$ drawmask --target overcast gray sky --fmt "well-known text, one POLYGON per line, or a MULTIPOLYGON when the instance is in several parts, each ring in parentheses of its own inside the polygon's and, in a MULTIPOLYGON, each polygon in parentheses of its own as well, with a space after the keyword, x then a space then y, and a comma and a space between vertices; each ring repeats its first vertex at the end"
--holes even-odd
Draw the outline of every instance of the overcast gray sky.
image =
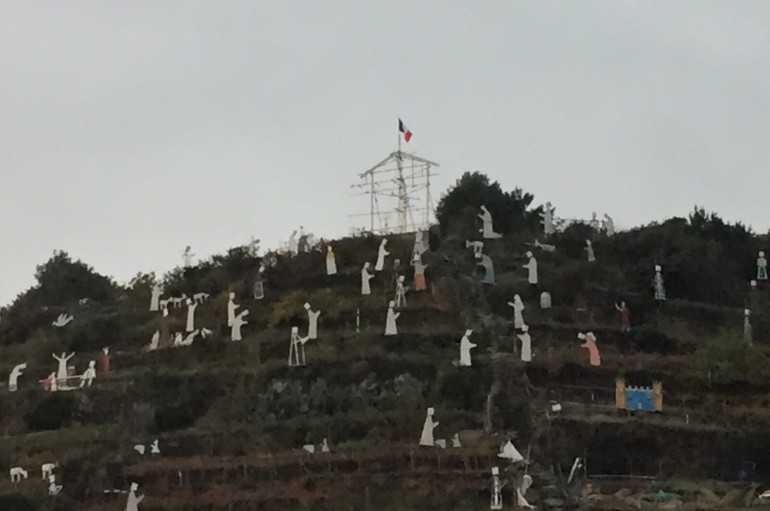
POLYGON ((0 305, 34 284, 34 268, 59 248, 124 282, 140 271, 165 271, 181 263, 185 245, 204 258, 259 236, 267 247, 275 246, 300 224, 320 237, 347 234, 350 214, 357 209, 348 189, 358 174, 395 149, 399 115, 415 135, 406 149, 441 163, 436 195, 467 170, 483 170, 509 190, 518 185, 535 195, 537 205, 550 199, 562 217, 588 217, 592 211, 611 213, 619 225, 628 227, 675 215, 685 216, 696 203, 764 233, 770 224, 766 215, 770 130, 770 1, 511 1, 483 2, 392 0, 387 2, 337 1, 64 1, 0 2, 0 234, 0 305))

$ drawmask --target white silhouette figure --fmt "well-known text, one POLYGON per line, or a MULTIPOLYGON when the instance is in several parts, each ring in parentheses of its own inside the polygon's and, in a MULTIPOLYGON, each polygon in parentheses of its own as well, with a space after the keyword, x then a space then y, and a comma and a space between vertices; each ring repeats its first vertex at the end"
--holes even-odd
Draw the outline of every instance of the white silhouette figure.
POLYGON ((391 253, 386 250, 387 241, 386 237, 381 242, 379 246, 378 252, 378 256, 374 270, 377 272, 382 271, 384 267, 385 257, 391 253))
POLYGON ((314 454, 315 452, 315 446, 312 444, 307 444, 303 445, 303 450, 311 454, 314 454))
POLYGON ((233 323, 235 319, 235 310, 241 306, 234 303, 235 293, 231 292, 229 294, 229 299, 227 313, 227 325, 232 327, 233 323))
POLYGON ((58 368, 56 377, 57 383, 60 387, 66 384, 68 377, 67 363, 75 354, 73 351, 68 357, 64 351, 60 357, 55 354, 52 354, 52 357, 58 361, 58 368))
POLYGON ((62 313, 57 318, 53 323, 52 321, 52 326, 59 328, 66 326, 69 323, 74 320, 74 316, 68 314, 62 313))
POLYGON ((23 370, 27 369, 27 362, 20 364, 16 365, 12 370, 9 376, 9 392, 13 392, 17 391, 18 387, 18 378, 23 374, 23 370))
POLYGON ((96 376, 95 361, 90 361, 88 367, 81 376, 80 388, 86 387, 89 388, 92 386, 93 381, 96 376))
POLYGON ((326 263, 326 267, 327 275, 331 276, 337 274, 336 260, 331 244, 327 248, 326 263))
POLYGON ((539 301, 541 310, 542 309, 550 309, 552 306, 552 299, 550 293, 546 291, 543 291, 540 296, 540 301, 539 301))
POLYGON ((297 232, 295 229, 290 236, 289 238, 288 245, 288 250, 291 255, 297 255, 298 251, 298 243, 296 238, 297 232))
POLYGON ((43 382, 45 388, 51 392, 55 392, 58 391, 57 379, 56 378, 56 373, 52 372, 43 382))
POLYGON ((396 321, 400 314, 401 313, 395 313, 394 310, 395 302, 390 300, 389 304, 386 319, 385 336, 390 336, 397 335, 397 328, 396 321))
POLYGON ((534 285, 538 283, 538 268, 537 261, 531 251, 527 251, 526 254, 529 262, 522 267, 528 269, 528 280, 529 284, 534 285))
POLYGON ((481 204, 480 208, 483 212, 477 215, 482 221, 483 228, 478 230, 480 231, 484 239, 498 239, 502 237, 502 235, 494 231, 493 226, 493 219, 491 214, 485 206, 481 204))
POLYGON ((474 258, 477 254, 481 254, 483 250, 484 245, 484 241, 466 241, 465 244, 466 248, 473 248, 474 258))
POLYGON ((134 450, 135 450, 141 455, 145 455, 146 449, 144 445, 142 444, 137 444, 135 445, 134 446, 134 450))
POLYGON ((535 239, 533 244, 535 247, 540 249, 548 253, 555 253, 556 249, 556 246, 552 244, 546 244, 540 243, 538 239, 535 239))
POLYGON ((149 310, 155 312, 160 310, 159 303, 160 297, 162 294, 162 287, 157 283, 153 285, 151 293, 151 301, 149 310))
POLYGON ((495 284, 495 278, 494 265, 492 259, 487 254, 479 253, 474 255, 476 258, 482 260, 478 264, 484 268, 484 275, 481 282, 487 284, 495 284))
POLYGON ((330 452, 330 450, 328 444, 327 438, 324 438, 321 444, 321 451, 322 453, 326 453, 330 452))
POLYGON ((59 494, 63 490, 63 485, 57 485, 55 475, 51 475, 48 479, 49 483, 48 490, 50 496, 54 496, 59 494))
POLYGON ((183 344, 183 337, 181 332, 176 332, 174 336, 174 339, 173 344, 175 347, 178 346, 182 346, 183 344))
POLYGON ((467 329, 462 339, 460 345, 460 366, 468 367, 472 365, 471 355, 470 351, 478 345, 473 343, 472 343, 469 338, 473 331, 472 329, 467 329))
POLYGON ((434 430, 439 424, 439 422, 434 422, 433 418, 435 411, 433 407, 427 408, 426 418, 424 424, 419 445, 423 446, 434 447, 434 430))
POLYGON ((306 361, 304 345, 309 340, 309 336, 303 337, 299 337, 299 330, 296 326, 291 328, 290 349, 288 361, 288 367, 298 367, 306 365, 306 361))
POLYGON ((151 454, 160 454, 159 444, 159 440, 155 439, 150 445, 150 449, 151 454))
POLYGON ((210 293, 200 292, 193 295, 193 299, 196 304, 198 304, 202 303, 210 297, 210 293))
POLYGON ((768 280, 767 265, 767 261, 765 257, 765 253, 761 250, 758 254, 757 263, 757 280, 768 280))
POLYGON ((145 497, 144 495, 138 496, 135 494, 138 489, 138 485, 136 482, 132 482, 128 496, 127 505, 126 503, 125 511, 139 511, 139 505, 145 497))
POLYGON ((655 276, 653 282, 655 292, 654 297, 656 301, 666 301, 666 296, 664 284, 664 280, 662 274, 662 269, 660 265, 655 265, 655 276))
POLYGON ((248 246, 248 254, 252 257, 256 258, 258 255, 260 247, 260 239, 255 239, 252 235, 251 240, 251 241, 248 246))
POLYGON ((311 305, 305 302, 304 307, 307 312, 308 316, 308 338, 311 340, 317 340, 317 329, 318 319, 321 314, 320 310, 315 312, 311 310, 311 305))
POLYGON ((519 452, 515 447, 509 439, 503 447, 502 445, 500 453, 498 453, 498 458, 509 459, 514 463, 519 462, 524 460, 523 456, 519 452))
POLYGON ((530 336, 528 332, 529 328, 527 325, 522 325, 522 333, 517 335, 517 336, 521 342, 521 360, 525 362, 530 362, 532 358, 531 347, 531 340, 530 336))
POLYGON ((403 307, 407 307, 407 303, 405 295, 408 288, 404 284, 405 278, 403 275, 398 277, 396 285, 395 300, 396 307, 402 307, 402 301, 403 303, 403 307))
POLYGON ((602 222, 602 227, 605 231, 607 236, 611 236, 614 235, 615 231, 614 221, 609 215, 605 213, 604 215, 604 219, 602 222))
POLYGON ((597 218, 597 214, 596 212, 592 212, 592 217, 590 221, 589 222, 590 227, 595 230, 598 231, 600 227, 600 223, 598 219, 597 218))
POLYGON ((184 266, 186 268, 188 268, 192 266, 192 259, 195 255, 195 254, 191 252, 191 246, 187 246, 183 254, 184 266))
POLYGON ((553 214, 555 210, 552 206, 551 202, 547 202, 544 207, 543 211, 540 215, 542 219, 541 222, 543 225, 543 231, 546 236, 550 235, 555 233, 554 222, 554 216, 553 214))
POLYGON ((241 326, 249 323, 243 318, 250 313, 248 310, 244 310, 237 316, 236 316, 231 327, 231 337, 232 341, 242 341, 241 326))
POLYGON ((750 309, 746 308, 744 311, 743 340, 749 345, 753 344, 752 326, 750 322, 750 309))
POLYGON ((454 448, 461 448, 462 446, 458 433, 455 433, 451 440, 453 449, 454 448))
POLYGON ((45 480, 49 478, 49 477, 53 475, 53 471, 57 466, 58 468, 58 462, 53 462, 55 463, 46 463, 41 465, 42 477, 43 480, 45 480))
POLYGON ((508 305, 514 309, 514 329, 520 329, 524 326, 523 311, 525 307, 521 299, 519 294, 515 294, 512 302, 508 302, 508 305))
POLYGON ((361 293, 363 296, 371 294, 370 281, 373 277, 373 275, 369 273, 370 262, 365 262, 363 267, 361 271, 361 293))
POLYGON ((186 326, 185 331, 189 333, 195 330, 194 324, 194 320, 195 310, 197 307, 198 303, 188 298, 186 301, 187 309, 187 315, 186 326))
POLYGON ((586 251, 587 255, 587 260, 590 264, 591 263, 596 261, 595 254, 594 250, 592 246, 592 242, 590 240, 586 240, 586 245, 584 250, 586 251))
POLYGON ((159 345, 160 335, 160 331, 156 330, 151 339, 149 346, 148 345, 147 351, 153 351, 158 349, 159 345))
POLYGON ((22 479, 28 479, 28 472, 21 467, 14 467, 10 469, 10 477, 12 483, 16 483, 21 482, 22 479))
POLYGON ((425 242, 425 232, 421 230, 417 230, 415 233, 415 241, 413 249, 412 257, 421 256, 427 249, 425 242))
POLYGON ((174 308, 181 307, 183 303, 185 303, 187 296, 184 292, 180 297, 171 297, 170 300, 171 303, 174 308))
POLYGON ((495 466, 491 468, 492 478, 492 485, 490 507, 491 510, 499 510, 503 509, 502 489, 506 483, 501 483, 499 476, 499 468, 495 466))

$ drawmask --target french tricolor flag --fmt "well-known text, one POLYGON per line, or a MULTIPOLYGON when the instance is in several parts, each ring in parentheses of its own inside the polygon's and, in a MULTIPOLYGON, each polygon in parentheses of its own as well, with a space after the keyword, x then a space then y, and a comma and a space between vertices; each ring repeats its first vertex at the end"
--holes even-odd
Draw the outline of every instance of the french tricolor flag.
POLYGON ((403 135, 405 142, 409 142, 412 136, 412 132, 404 125, 403 121, 399 118, 399 131, 404 134, 403 135))

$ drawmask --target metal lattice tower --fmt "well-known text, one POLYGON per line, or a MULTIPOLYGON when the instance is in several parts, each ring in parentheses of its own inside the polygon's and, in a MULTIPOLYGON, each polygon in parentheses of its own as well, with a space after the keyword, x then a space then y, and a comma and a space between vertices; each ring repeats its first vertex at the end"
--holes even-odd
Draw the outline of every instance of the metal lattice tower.
POLYGON ((349 215, 355 224, 364 220, 368 225, 354 225, 354 229, 368 230, 375 234, 405 233, 428 229, 431 223, 434 207, 430 190, 431 177, 438 175, 431 170, 440 164, 399 150, 391 153, 382 161, 359 175, 361 182, 351 186, 355 191, 352 195, 361 196, 369 195, 369 212, 349 215))

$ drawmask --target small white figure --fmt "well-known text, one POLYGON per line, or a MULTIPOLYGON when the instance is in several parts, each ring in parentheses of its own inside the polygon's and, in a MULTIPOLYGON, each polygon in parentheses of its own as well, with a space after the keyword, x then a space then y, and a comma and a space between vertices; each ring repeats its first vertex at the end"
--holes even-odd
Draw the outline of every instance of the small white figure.
POLYGON ((592 246, 592 242, 590 240, 586 240, 586 245, 584 250, 586 251, 587 255, 587 260, 590 264, 596 261, 594 250, 592 246))
POLYGON ((183 303, 185 303, 187 296, 184 292, 180 297, 171 297, 170 300, 171 303, 174 308, 181 307, 183 303))
POLYGON ((396 285, 395 300, 396 307, 402 307, 402 300, 403 302, 403 307, 407 307, 407 303, 405 295, 408 288, 404 285, 405 277, 402 275, 398 277, 396 285))
POLYGON ((191 246, 187 246, 183 254, 184 266, 186 268, 188 268, 192 266, 192 258, 193 258, 195 254, 191 252, 191 246))
POLYGON ((467 329, 465 334, 462 338, 460 345, 460 366, 466 367, 470 367, 472 363, 470 351, 478 345, 473 343, 472 343, 469 338, 473 331, 472 329, 467 329))
POLYGON ((662 269, 660 265, 655 265, 655 276, 653 281, 654 291, 654 296, 656 301, 666 301, 666 294, 664 284, 664 280, 662 274, 662 269))
POLYGON ((552 299, 550 293, 546 291, 543 291, 540 295, 540 301, 539 299, 541 309, 550 309, 552 306, 552 299))
POLYGON ((311 305, 305 302, 304 307, 307 312, 308 316, 308 338, 311 340, 317 340, 317 331, 318 319, 321 314, 320 310, 315 312, 311 310, 311 305))
POLYGON ((528 259, 528 263, 522 266, 528 270, 528 280, 529 284, 534 285, 538 284, 538 265, 536 259, 531 251, 527 251, 526 256, 528 259))
POLYGON ((483 212, 477 215, 482 221, 482 227, 479 231, 484 239, 498 239, 502 237, 502 235, 494 231, 493 226, 493 219, 491 214, 485 206, 481 204, 480 208, 483 212))
POLYGON ((369 273, 370 262, 366 262, 363 267, 361 271, 361 292, 362 296, 371 295, 370 281, 374 275, 369 273))
POLYGON ((86 387, 90 388, 96 375, 96 367, 95 369, 96 362, 92 360, 89 362, 89 366, 82 375, 81 378, 80 388, 86 387))
POLYGON ((253 286, 252 293, 254 300, 260 300, 264 298, 264 281, 263 274, 265 270, 265 267, 261 265, 258 270, 255 279, 253 286))
POLYGON ((69 323, 74 320, 74 316, 68 314, 62 313, 57 318, 53 323, 52 321, 52 326, 59 328, 66 326, 69 323))
POLYGON ((478 264, 484 268, 484 275, 482 278, 481 282, 487 284, 495 284, 495 278, 494 265, 492 259, 487 255, 482 253, 474 255, 476 258, 482 260, 478 264))
POLYGON ((757 263, 757 280, 768 280, 767 265, 767 261, 765 257, 765 253, 761 250, 758 254, 757 263))
POLYGON ((168 316, 169 314, 167 305, 164 305, 162 310, 162 314, 164 318, 168 316))
POLYGON ((391 253, 386 250, 387 241, 384 237, 379 246, 378 252, 378 256, 374 270, 377 272, 382 271, 384 267, 385 257, 391 253))
POLYGON ((235 293, 230 291, 229 295, 229 299, 227 313, 227 325, 231 327, 235 319, 235 310, 241 306, 234 303, 235 293))
POLYGON ((525 460, 523 457, 515 447, 509 439, 507 443, 502 446, 500 451, 498 454, 498 458, 508 459, 515 463, 525 460))
POLYGON ((331 245, 327 246, 326 263, 326 267, 327 275, 331 276, 332 275, 337 275, 336 259, 331 245))
POLYGON ((150 311, 155 312, 160 311, 159 303, 160 297, 162 293, 162 287, 157 283, 152 286, 151 296, 150 311))
POLYGON ((151 454, 160 454, 159 444, 159 440, 155 439, 150 445, 151 450, 151 454))
POLYGON ((423 446, 434 447, 434 430, 439 424, 439 422, 434 422, 433 417, 435 412, 434 408, 430 407, 427 410, 426 418, 424 424, 419 445, 423 446))
POLYGON ((187 316, 186 327, 185 331, 189 333, 195 330, 194 324, 194 320, 195 310, 198 305, 198 303, 188 298, 186 301, 187 309, 187 316))
POLYGON ((299 239, 297 247, 297 253, 309 253, 311 250, 311 244, 310 240, 313 238, 313 234, 311 233, 306 234, 304 231, 304 227, 300 225, 300 232, 299 239))
POLYGON ((68 376, 67 363, 75 354, 73 351, 68 357, 64 351, 60 357, 55 354, 52 354, 52 357, 58 361, 58 368, 56 378, 58 386, 63 386, 66 384, 68 376))
POLYGON ((750 322, 750 309, 746 308, 744 311, 743 339, 749 346, 753 345, 752 326, 750 322))
POLYGON ((50 496, 54 496, 59 494, 61 491, 63 487, 62 485, 57 485, 55 475, 51 475, 48 479, 49 483, 48 490, 50 496))
POLYGON ((455 433, 451 440, 453 449, 454 448, 461 448, 462 446, 458 433, 455 433))
POLYGON ((135 494, 138 489, 138 485, 136 482, 132 482, 128 496, 127 503, 124 511, 139 511, 139 505, 145 497, 144 495, 138 496, 135 494))
POLYGON ((312 444, 305 444, 302 449, 311 454, 314 454, 315 452, 315 446, 312 444))
POLYGON ((556 249, 556 246, 552 244, 544 244, 539 242, 539 240, 535 239, 533 244, 535 247, 540 249, 548 253, 555 253, 556 249))
POLYGON ((590 227, 595 230, 598 231, 600 227, 600 223, 598 219, 597 218, 597 214, 596 212, 592 212, 592 217, 590 221, 589 222, 590 227))
POLYGON ((297 230, 294 230, 290 236, 288 242, 288 251, 292 256, 297 255, 298 251, 298 243, 296 238, 297 234, 297 230))
POLYGON ((17 391, 18 387, 18 378, 23 374, 23 370, 27 369, 27 362, 20 364, 16 365, 12 370, 9 376, 9 392, 13 392, 17 391))
POLYGON ((525 307, 521 299, 519 294, 515 294, 512 302, 508 302, 508 305, 514 309, 514 329, 520 329, 524 326, 523 311, 525 307))
POLYGON ((28 479, 28 472, 21 467, 14 467, 10 469, 10 477, 12 483, 16 483, 21 482, 22 479, 28 479))
POLYGON ((42 477, 43 480, 45 480, 49 477, 53 475, 53 470, 58 467, 58 462, 53 462, 55 463, 46 463, 41 465, 42 477))
POLYGON ((474 258, 477 254, 481 254, 483 252, 484 242, 482 241, 466 241, 465 244, 466 248, 473 248, 474 258))
POLYGON ((145 455, 146 450, 145 445, 141 444, 137 444, 135 445, 134 446, 134 450, 135 450, 141 455, 145 455))
POLYGON ((412 255, 413 259, 416 256, 421 256, 427 249, 425 241, 425 232, 421 230, 417 230, 415 233, 415 240, 412 255))
POLYGON ((152 337, 149 345, 148 346, 147 351, 153 351, 158 349, 159 345, 160 335, 160 331, 156 330, 152 337))
POLYGON ((546 236, 550 235, 555 233, 554 222, 554 215, 555 208, 553 208, 551 202, 547 202, 544 207, 543 211, 540 215, 542 219, 541 222, 543 225, 543 231, 546 236))
POLYGON ((193 295, 193 299, 196 304, 198 304, 202 303, 210 297, 210 293, 200 292, 193 295))
POLYGON ((531 347, 531 340, 530 336, 528 332, 529 328, 527 325, 522 325, 522 333, 517 335, 517 336, 521 342, 521 360, 525 362, 530 362, 532 358, 531 347))
POLYGON ((43 382, 44 389, 49 391, 54 392, 58 391, 58 386, 56 376, 56 372, 52 372, 43 382))
POLYGON ((492 478, 492 486, 491 493, 490 510, 499 510, 503 509, 502 489, 506 483, 501 483, 499 476, 499 468, 495 466, 491 468, 492 478))
POLYGON ((397 326, 396 321, 400 314, 394 312, 395 302, 390 300, 389 304, 386 319, 385 333, 383 334, 386 336, 390 336, 397 335, 397 326))
POLYGON ((309 339, 309 337, 299 337, 299 328, 295 326, 291 328, 290 349, 288 361, 288 367, 302 367, 306 365, 306 361, 304 345, 309 339))
POLYGON ((176 332, 174 336, 174 339, 173 344, 175 347, 184 345, 183 344, 183 337, 181 332, 176 332))
POLYGON ((248 246, 248 254, 252 257, 256 258, 258 255, 260 247, 260 239, 256 239, 252 236, 250 242, 248 246))
POLYGON ((434 446, 437 447, 444 449, 446 449, 446 440, 444 439, 438 439, 434 441, 434 446))
POLYGON ((324 438, 321 444, 321 451, 322 453, 326 453, 330 452, 329 446, 328 445, 327 438, 324 438))
POLYGON ((604 215, 604 219, 602 222, 602 227, 608 237, 614 235, 615 231, 614 221, 609 215, 605 213, 604 215))
POLYGON ((244 318, 249 314, 249 310, 244 310, 236 316, 231 327, 231 337, 232 341, 242 341, 241 327, 248 323, 244 318))

